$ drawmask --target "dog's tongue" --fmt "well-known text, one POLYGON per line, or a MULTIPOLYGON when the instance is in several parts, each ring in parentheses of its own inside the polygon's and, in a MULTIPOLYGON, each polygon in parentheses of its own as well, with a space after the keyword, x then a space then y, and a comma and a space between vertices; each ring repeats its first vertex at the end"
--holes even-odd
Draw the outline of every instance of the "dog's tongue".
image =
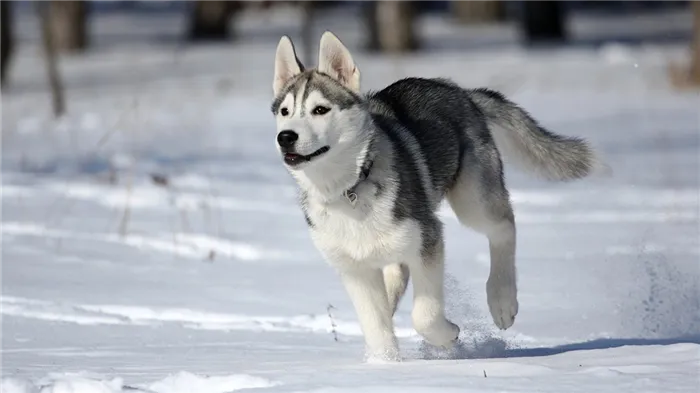
POLYGON ((286 153, 285 156, 286 159, 295 160, 300 159, 302 156, 298 154, 294 153, 286 153))
POLYGON ((305 157, 299 154, 293 153, 285 153, 284 156, 284 160, 287 164, 291 165, 295 165, 305 161, 305 157))

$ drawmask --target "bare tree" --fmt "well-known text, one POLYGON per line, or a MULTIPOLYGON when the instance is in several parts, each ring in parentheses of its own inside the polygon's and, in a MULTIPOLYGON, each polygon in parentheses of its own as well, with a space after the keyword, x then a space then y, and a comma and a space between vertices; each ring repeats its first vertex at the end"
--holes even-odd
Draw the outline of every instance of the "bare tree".
POLYGON ((220 41, 230 39, 230 29, 229 27, 232 15, 243 6, 237 1, 213 1, 197 0, 194 5, 190 18, 188 38, 195 41, 200 40, 215 40, 220 41))
POLYGON ((567 34, 565 23, 565 9, 562 1, 524 1, 522 11, 521 22, 525 40, 529 44, 534 44, 542 42, 560 42, 566 40, 567 34))
POLYGON ((396 53, 412 51, 418 49, 419 44, 416 32, 415 21, 416 14, 415 3, 410 1, 387 1, 375 1, 365 5, 364 15, 369 33, 367 48, 373 50, 396 53))
POLYGON ((39 13, 41 25, 42 41, 46 62, 48 79, 50 86, 50 90, 52 98, 52 106, 54 114, 57 118, 65 112, 65 105, 64 92, 58 71, 57 62, 56 37, 52 35, 51 3, 38 2, 36 5, 39 13))
POLYGON ((691 49, 690 81, 693 85, 700 86, 700 1, 692 1, 693 13, 693 41, 691 49))
POLYGON ((305 0, 300 2, 302 9, 302 22, 301 33, 304 57, 303 62, 312 62, 313 56, 312 50, 314 41, 313 32, 313 24, 315 17, 317 5, 317 1, 305 0))
POLYGON ((379 51, 380 49, 378 26, 376 15, 377 1, 365 1, 360 4, 361 10, 361 15, 367 35, 365 43, 365 48, 369 51, 379 51))
POLYGON ((0 1, 0 19, 1 17, 0 32, 0 83, 4 86, 7 74, 7 69, 13 52, 14 46, 13 23, 13 16, 9 1, 0 1))
POLYGON ((49 1, 49 8, 50 33, 53 37, 55 47, 58 51, 67 52, 80 52, 85 50, 88 44, 87 27, 87 1, 49 1))
POLYGON ((503 2, 494 0, 488 1, 461 1, 457 0, 450 3, 452 13, 459 23, 492 22, 504 20, 505 11, 503 2))
POLYGON ((684 63, 678 63, 672 62, 669 66, 669 75, 671 84, 678 89, 692 89, 700 87, 700 1, 691 1, 689 6, 693 15, 693 26, 692 39, 690 47, 690 64, 684 63))

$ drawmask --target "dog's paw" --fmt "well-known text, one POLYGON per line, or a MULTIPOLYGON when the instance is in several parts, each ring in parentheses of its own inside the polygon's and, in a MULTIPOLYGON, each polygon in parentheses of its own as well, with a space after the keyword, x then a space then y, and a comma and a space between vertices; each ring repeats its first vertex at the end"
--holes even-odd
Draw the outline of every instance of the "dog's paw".
POLYGON ((400 356, 398 347, 393 347, 384 350, 378 351, 373 352, 368 350, 365 355, 365 362, 371 364, 388 364, 392 363, 401 362, 402 360, 400 356))
POLYGON ((418 349, 419 355, 423 360, 447 360, 464 359, 466 351, 462 342, 456 340, 449 346, 436 346, 426 341, 422 341, 418 349))
POLYGON ((514 280, 504 280, 494 279, 490 277, 487 283, 487 300, 491 315, 497 327, 502 330, 506 330, 512 326, 518 312, 517 289, 514 280))

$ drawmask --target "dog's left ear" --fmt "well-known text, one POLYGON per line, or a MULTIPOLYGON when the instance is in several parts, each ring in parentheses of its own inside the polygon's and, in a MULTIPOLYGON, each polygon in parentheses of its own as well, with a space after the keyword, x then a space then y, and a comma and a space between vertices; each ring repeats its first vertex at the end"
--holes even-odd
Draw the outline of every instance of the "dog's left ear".
POLYGON ((333 33, 326 31, 322 36, 320 42, 319 60, 318 71, 325 73, 336 79, 347 88, 357 93, 360 91, 360 73, 353 60, 349 51, 333 33))
POLYGON ((274 95, 277 96, 289 80, 303 71, 303 66, 296 56, 295 50, 291 39, 287 36, 283 36, 280 41, 276 50, 275 65, 275 73, 273 83, 273 87, 274 95))

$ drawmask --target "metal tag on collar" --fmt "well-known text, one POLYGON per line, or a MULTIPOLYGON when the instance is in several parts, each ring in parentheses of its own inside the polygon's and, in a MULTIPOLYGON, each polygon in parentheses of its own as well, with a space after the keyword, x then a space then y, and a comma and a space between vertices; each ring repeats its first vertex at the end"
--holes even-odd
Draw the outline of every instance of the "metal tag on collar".
POLYGON ((356 193, 355 192, 350 190, 346 190, 344 193, 345 198, 348 200, 352 207, 355 207, 358 197, 356 193))

